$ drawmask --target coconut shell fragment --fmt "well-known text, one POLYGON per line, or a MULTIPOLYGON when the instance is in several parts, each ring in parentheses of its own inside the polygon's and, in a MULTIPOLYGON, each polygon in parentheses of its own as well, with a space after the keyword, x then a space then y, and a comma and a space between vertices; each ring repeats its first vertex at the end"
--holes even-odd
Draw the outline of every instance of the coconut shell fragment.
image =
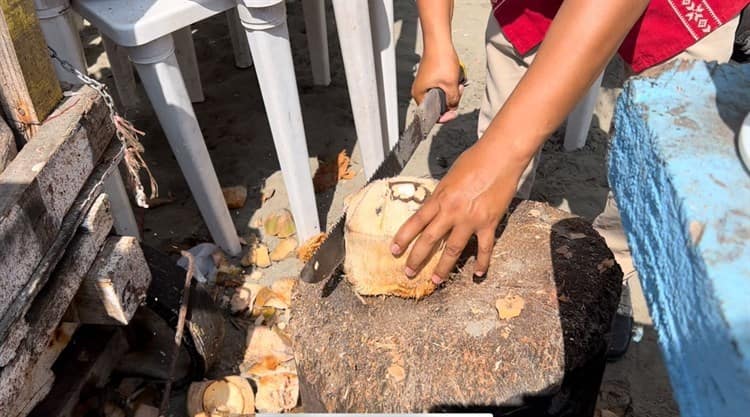
POLYGON ((280 261, 286 258, 294 251, 297 246, 297 241, 292 238, 288 238, 281 240, 278 244, 270 254, 270 260, 276 262, 280 261))
POLYGON ((284 209, 272 214, 265 219, 263 224, 264 230, 267 235, 278 237, 282 239, 290 237, 296 233, 296 229, 291 212, 285 209, 284 209))
POLYGON ((208 415, 225 413, 229 415, 250 415, 255 413, 255 397, 252 388, 246 379, 238 376, 228 376, 219 380, 203 381, 191 384, 188 390, 187 399, 187 409, 189 417, 196 417, 204 413, 208 415))

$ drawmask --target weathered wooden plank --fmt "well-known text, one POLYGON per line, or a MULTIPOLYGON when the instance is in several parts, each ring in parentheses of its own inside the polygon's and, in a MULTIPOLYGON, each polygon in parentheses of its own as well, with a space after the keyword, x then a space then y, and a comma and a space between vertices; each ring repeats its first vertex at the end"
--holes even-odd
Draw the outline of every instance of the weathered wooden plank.
POLYGON ((39 403, 43 400, 50 391, 53 385, 55 378, 54 374, 51 369, 58 357, 68 344, 72 338, 79 325, 78 323, 62 323, 55 329, 54 336, 47 343, 46 348, 38 358, 33 361, 33 367, 22 387, 22 390, 14 402, 14 408, 8 415, 12 417, 24 417, 39 403))
POLYGON ((93 324, 127 325, 140 304, 144 301, 151 281, 151 274, 138 241, 135 237, 114 236, 107 239, 96 260, 87 274, 74 300, 80 323, 93 324))
MULTIPOLYGON (((60 324, 61 318, 75 295, 86 272, 93 262, 113 223, 106 194, 99 194, 81 223, 75 236, 65 250, 65 255, 51 275, 52 279, 39 293, 25 316, 16 321, 24 326, 26 333, 21 335, 21 345, 5 342, 1 349, 6 349, 11 352, 13 361, 0 373, 0 415, 11 415, 11 408, 24 406, 20 399, 30 402, 41 400, 48 390, 47 381, 48 374, 43 368, 49 369, 55 359, 50 357, 50 349, 63 339, 60 324)), ((91 199, 85 189, 80 199, 91 199)), ((102 176, 102 170, 97 169, 93 177, 102 176)))
POLYGON ((12 326, 8 336, 0 346, 0 368, 7 366, 16 355, 16 351, 28 334, 29 325, 23 318, 15 323, 12 326))
POLYGON ((53 368, 56 380, 48 396, 31 411, 28 417, 57 417, 68 416, 78 402, 82 390, 86 385, 101 386, 106 382, 111 372, 119 359, 128 349, 128 344, 122 329, 97 326, 86 326, 79 329, 73 340, 68 347, 58 359, 53 368))
POLYGON ((0 0, 0 67, 0 97, 12 128, 27 139, 32 138, 36 126, 50 114, 62 98, 62 94, 36 14, 32 0, 0 0))
POLYGON ((35 299, 25 317, 30 326, 28 341, 25 346, 33 352, 40 352, 42 347, 48 343, 53 337, 58 324, 78 291, 85 275, 91 267, 113 226, 113 219, 111 214, 108 196, 104 194, 100 194, 93 204, 78 230, 75 236, 66 249, 64 256, 53 272, 48 282, 35 299))
MULTIPOLYGON (((108 108, 94 90, 84 86, 78 94, 69 98, 62 106, 64 110, 41 126, 34 141, 26 145, 0 175, 0 271, 0 317, 4 316, 8 307, 28 281, 40 261, 55 241, 65 216, 114 134, 114 127, 108 116, 108 108)), ((69 240, 74 233, 74 228, 67 231, 69 240)))
POLYGON ((12 161, 17 154, 17 149, 14 136, 12 132, 4 120, 0 117, 0 173, 2 173, 7 165, 12 161))
MULTIPOLYGON (((114 172, 122 158, 124 150, 119 142, 113 141, 105 153, 101 162, 90 176, 75 202, 69 210, 62 223, 56 236, 49 249, 41 259, 33 273, 16 297, 14 297, 6 307, 4 315, 0 316, 0 345, 5 340, 13 324, 28 311, 35 297, 46 284, 53 271, 64 254, 84 216, 102 190, 104 178, 114 172)), ((0 244, 4 243, 0 239, 0 244)), ((1 257, 5 253, 0 253, 1 257)))

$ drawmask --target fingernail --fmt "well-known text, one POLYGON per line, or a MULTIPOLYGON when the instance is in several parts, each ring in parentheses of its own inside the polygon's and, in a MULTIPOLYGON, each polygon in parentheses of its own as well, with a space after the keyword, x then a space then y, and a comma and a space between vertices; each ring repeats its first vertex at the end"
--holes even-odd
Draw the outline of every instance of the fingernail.
POLYGON ((399 245, 397 244, 392 244, 391 249, 391 251, 393 255, 397 255, 401 253, 401 249, 399 245))
POLYGON ((405 266, 405 274, 410 278, 414 277, 416 275, 414 270, 407 266, 406 268, 405 266))
POLYGON ((485 271, 476 271, 475 274, 478 277, 483 277, 485 275, 485 271))
POLYGON ((443 281, 443 279, 436 275, 433 275, 431 279, 432 279, 433 283, 435 283, 437 285, 441 284, 443 281))

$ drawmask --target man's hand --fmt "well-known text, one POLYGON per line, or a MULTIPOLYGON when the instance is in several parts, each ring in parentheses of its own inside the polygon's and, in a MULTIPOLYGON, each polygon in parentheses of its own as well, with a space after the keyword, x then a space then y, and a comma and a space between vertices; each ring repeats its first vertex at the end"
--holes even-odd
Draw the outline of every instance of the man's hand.
POLYGON ((418 104, 422 102, 424 96, 429 89, 439 87, 446 93, 447 112, 440 117, 439 122, 443 123, 457 118, 457 110, 463 89, 459 84, 461 70, 459 60, 453 45, 451 29, 451 22, 453 10, 453 0, 416 0, 423 37, 424 51, 411 90, 412 96, 418 104))
POLYGON ((433 273, 433 282, 439 284, 447 277, 470 238, 476 234, 478 239, 478 251, 474 273, 478 276, 484 275, 488 268, 492 249, 494 245, 496 229, 516 191, 518 180, 525 166, 523 161, 516 162, 497 157, 502 154, 488 142, 479 142, 461 155, 424 204, 411 218, 404 223, 395 236, 392 243, 392 251, 395 256, 401 256, 416 237, 407 259, 405 274, 411 278, 420 270, 435 246, 441 239, 447 236, 445 249, 433 273))
POLYGON ((427 91, 432 88, 439 87, 446 93, 447 111, 440 117, 439 122, 444 123, 457 118, 457 110, 464 87, 459 83, 461 70, 458 57, 452 45, 444 45, 425 51, 419 65, 417 73, 411 89, 411 93, 417 104, 421 103, 427 91))

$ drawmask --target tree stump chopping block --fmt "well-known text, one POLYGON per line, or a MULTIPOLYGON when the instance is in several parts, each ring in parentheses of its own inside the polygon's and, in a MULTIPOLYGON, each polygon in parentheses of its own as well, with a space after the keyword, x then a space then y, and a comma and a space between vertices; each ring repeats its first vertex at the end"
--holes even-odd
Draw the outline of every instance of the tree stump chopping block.
POLYGON ((300 395, 304 412, 330 412, 379 413, 466 410, 504 411, 541 407, 529 415, 567 415, 573 407, 579 417, 592 412, 601 375, 607 335, 620 298, 622 273, 602 238, 582 219, 538 202, 515 202, 501 227, 493 250, 491 268, 481 281, 472 277, 473 259, 430 296, 417 300, 388 296, 358 297, 348 283, 339 276, 317 284, 300 283, 295 289, 289 327, 300 379, 300 395), (591 404, 575 405, 567 381, 582 371, 595 381, 590 385, 591 404))

